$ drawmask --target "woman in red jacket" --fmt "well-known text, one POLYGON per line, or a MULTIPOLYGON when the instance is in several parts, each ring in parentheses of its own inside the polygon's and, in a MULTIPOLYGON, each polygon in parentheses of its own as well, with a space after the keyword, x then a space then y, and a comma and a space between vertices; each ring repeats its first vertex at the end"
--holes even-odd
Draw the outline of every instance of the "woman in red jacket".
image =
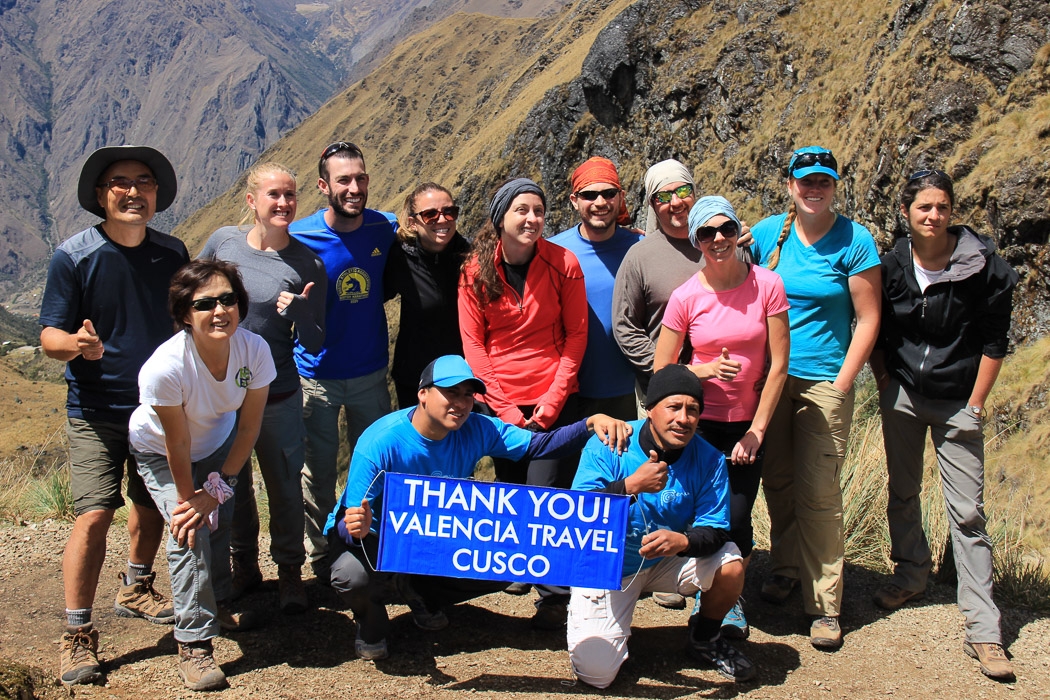
MULTIPOLYGON (((508 423, 542 432, 578 419, 576 407, 577 375, 587 342, 587 303, 582 269, 572 252, 544 240, 545 194, 534 181, 518 177, 501 186, 490 203, 490 220, 475 237, 474 254, 465 264, 460 284, 459 303, 460 326, 466 360, 488 389, 483 401, 496 416, 508 423)), ((576 463, 563 460, 537 460, 531 464, 496 462, 498 480, 533 485, 570 487, 576 463)))

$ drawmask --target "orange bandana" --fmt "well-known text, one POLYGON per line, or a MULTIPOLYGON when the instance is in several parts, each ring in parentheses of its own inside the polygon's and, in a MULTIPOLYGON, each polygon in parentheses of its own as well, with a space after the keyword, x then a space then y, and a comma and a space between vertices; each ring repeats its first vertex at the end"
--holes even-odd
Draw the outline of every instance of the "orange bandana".
MULTIPOLYGON (((596 183, 607 183, 622 189, 616 168, 611 160, 601 157, 592 157, 575 169, 570 179, 571 192, 576 193, 586 186, 596 183)), ((617 221, 617 225, 626 226, 631 221, 625 201, 617 221)))

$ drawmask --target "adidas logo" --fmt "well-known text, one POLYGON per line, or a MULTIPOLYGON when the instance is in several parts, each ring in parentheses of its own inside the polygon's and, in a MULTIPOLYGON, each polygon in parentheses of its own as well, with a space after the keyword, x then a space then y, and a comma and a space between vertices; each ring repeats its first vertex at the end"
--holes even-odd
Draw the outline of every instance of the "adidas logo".
POLYGON ((382 256, 382 254, 380 250, 376 246, 371 253, 372 258, 373 257, 377 257, 382 256))

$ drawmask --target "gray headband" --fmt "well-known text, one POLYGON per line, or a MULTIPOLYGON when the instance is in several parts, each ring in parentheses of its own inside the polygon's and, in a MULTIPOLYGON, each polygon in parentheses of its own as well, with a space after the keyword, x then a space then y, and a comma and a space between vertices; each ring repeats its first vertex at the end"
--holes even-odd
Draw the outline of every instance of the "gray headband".
POLYGON ((647 208, 646 233, 652 233, 658 229, 655 211, 652 206, 652 198, 655 193, 673 182, 686 182, 693 186, 694 182, 692 175, 686 166, 674 159, 668 159, 651 166, 647 171, 644 178, 645 194, 645 203, 647 208))
POLYGON ((546 202, 544 193, 538 184, 527 178, 516 178, 501 186, 490 203, 490 219, 496 229, 500 230, 502 220, 516 197, 522 194, 530 193, 539 196, 546 209, 546 202))

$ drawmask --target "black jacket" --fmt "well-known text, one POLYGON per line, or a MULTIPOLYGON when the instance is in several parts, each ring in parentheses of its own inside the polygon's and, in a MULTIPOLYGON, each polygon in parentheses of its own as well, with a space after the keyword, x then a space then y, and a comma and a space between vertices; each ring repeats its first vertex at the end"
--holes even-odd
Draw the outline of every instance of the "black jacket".
POLYGON ((959 238, 943 276, 921 293, 915 276, 910 239, 899 239, 891 251, 882 256, 883 289, 881 330, 877 347, 883 350, 887 369, 894 378, 925 397, 943 399, 967 399, 972 392, 982 354, 995 359, 1004 357, 1007 352, 1013 289, 1019 279, 1017 273, 995 253, 995 242, 963 226, 955 226, 948 229, 959 238))
POLYGON ((458 318, 458 285, 461 265, 470 247, 470 242, 457 233, 441 253, 430 253, 419 247, 416 241, 398 242, 392 247, 384 274, 385 295, 388 300, 399 294, 401 298, 400 323, 391 372, 401 407, 415 405, 420 374, 429 363, 442 355, 463 353, 458 318))

